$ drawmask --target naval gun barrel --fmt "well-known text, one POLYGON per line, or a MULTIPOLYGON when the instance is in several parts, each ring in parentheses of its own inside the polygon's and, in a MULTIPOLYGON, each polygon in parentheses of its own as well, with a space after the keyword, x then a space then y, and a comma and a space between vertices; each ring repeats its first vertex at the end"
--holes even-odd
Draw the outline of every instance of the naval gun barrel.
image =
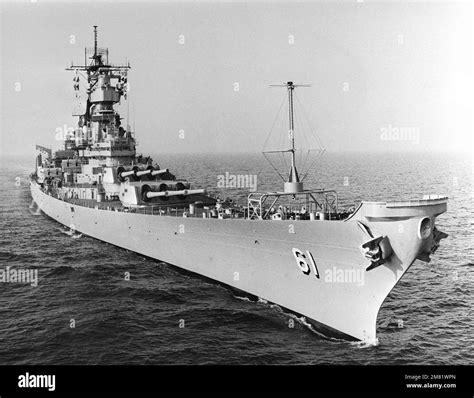
POLYGON ((139 177, 143 175, 144 175, 148 174, 152 172, 152 169, 146 169, 148 170, 144 170, 136 172, 136 176, 139 177))
POLYGON ((120 173, 120 177, 124 178, 135 174, 135 170, 131 170, 129 171, 124 171, 120 173))
POLYGON ((156 197, 164 197, 184 195, 199 194, 205 194, 207 190, 203 189, 187 189, 183 190, 175 191, 170 191, 150 192, 152 191, 146 192, 146 197, 149 199, 156 197))
POLYGON ((134 166, 133 168, 129 170, 125 170, 124 167, 120 166, 117 170, 117 174, 119 178, 123 181, 128 177, 134 180, 134 181, 138 181, 142 175, 150 175, 153 170, 153 169, 152 165, 145 169, 140 170, 138 166, 134 166))
POLYGON ((154 176, 162 174, 169 172, 169 169, 162 169, 158 170, 155 170, 151 172, 151 175, 154 176))

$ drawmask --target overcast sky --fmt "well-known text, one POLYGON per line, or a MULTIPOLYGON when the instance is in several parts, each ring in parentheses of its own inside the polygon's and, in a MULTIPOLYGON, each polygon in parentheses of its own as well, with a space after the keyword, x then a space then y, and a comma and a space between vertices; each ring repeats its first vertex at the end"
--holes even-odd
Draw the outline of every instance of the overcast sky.
MULTIPOLYGON (((85 46, 93 46, 92 25, 99 25, 99 47, 109 47, 109 59, 114 62, 130 61, 130 112, 141 151, 150 153, 261 151, 285 94, 284 89, 268 88, 269 84, 287 81, 310 83, 312 87, 298 90, 297 95, 314 130, 328 151, 351 150, 370 150, 467 151, 472 145, 472 47, 472 7, 471 3, 400 3, 396 2, 294 3, 156 3, 49 3, 40 0, 16 4, 1 3, 1 154, 33 154, 35 143, 55 147, 55 132, 58 127, 76 125, 71 113, 75 104, 71 73, 64 70, 71 60, 82 62, 85 46), (406 133, 404 137, 396 134, 402 130, 406 133)), ((276 123, 277 128, 285 129, 284 124, 276 123)))

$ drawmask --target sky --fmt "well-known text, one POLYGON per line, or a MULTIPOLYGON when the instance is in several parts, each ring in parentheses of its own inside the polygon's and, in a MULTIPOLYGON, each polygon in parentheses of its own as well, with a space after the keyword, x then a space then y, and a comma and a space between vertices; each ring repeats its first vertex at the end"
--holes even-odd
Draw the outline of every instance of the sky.
MULTIPOLYGON (((295 127, 296 142, 302 144, 300 131, 305 127, 309 146, 315 136, 327 151, 469 151, 472 147, 473 63, 472 7, 470 3, 373 2, 369 1, 329 2, 196 2, 192 3, 152 2, 97 2, 69 3, 38 1, 0 4, 0 44, 1 88, 0 156, 34 154, 35 143, 55 148, 59 143, 54 139, 58 128, 74 127, 77 122, 71 115, 77 104, 72 86, 73 72, 64 71, 72 60, 81 63, 86 46, 93 46, 93 25, 99 25, 99 47, 109 47, 109 60, 118 64, 127 60, 131 63, 129 105, 130 123, 135 130, 140 150, 145 153, 259 152, 277 145, 279 134, 287 135, 286 111, 278 112, 287 92, 282 88, 269 88, 270 84, 292 81, 312 85, 296 90, 298 122, 295 127), (269 148, 263 146, 270 133, 269 148)), ((127 105, 121 104, 122 116, 127 116, 127 105)))

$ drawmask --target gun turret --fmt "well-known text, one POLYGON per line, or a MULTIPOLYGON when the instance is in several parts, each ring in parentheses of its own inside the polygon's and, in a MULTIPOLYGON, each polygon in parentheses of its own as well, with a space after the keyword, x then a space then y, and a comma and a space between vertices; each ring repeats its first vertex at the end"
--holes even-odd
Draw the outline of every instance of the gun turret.
POLYGON ((137 166, 134 166, 131 170, 127 170, 123 167, 121 166, 117 168, 117 175, 118 179, 122 182, 124 182, 127 177, 131 178, 135 181, 139 179, 136 175, 136 174, 139 170, 137 166))

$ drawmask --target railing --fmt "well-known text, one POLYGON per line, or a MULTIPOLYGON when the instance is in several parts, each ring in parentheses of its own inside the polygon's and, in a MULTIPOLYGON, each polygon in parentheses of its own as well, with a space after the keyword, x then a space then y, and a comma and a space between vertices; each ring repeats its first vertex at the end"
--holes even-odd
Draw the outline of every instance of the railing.
MULTIPOLYGON (((52 196, 64 202, 83 207, 100 210, 122 212, 126 213, 161 216, 168 216, 189 218, 219 218, 218 214, 208 208, 196 208, 192 215, 188 207, 175 207, 153 206, 133 206, 125 207, 120 202, 116 203, 104 202, 98 202, 88 199, 78 199, 62 198, 56 195, 49 193, 52 196), (203 215, 205 213, 205 217, 203 215)), ((227 214, 222 218, 243 218, 237 213, 232 214, 227 214)))
POLYGON ((95 183, 89 184, 91 183, 69 183, 65 182, 64 184, 63 182, 63 187, 70 188, 101 188, 103 191, 103 185, 97 182, 95 183))
MULTIPOLYGON (((276 203, 273 200, 270 207, 263 207, 262 198, 256 199, 250 197, 248 202, 253 205, 249 208, 245 207, 241 208, 223 209, 219 210, 205 206, 203 208, 195 207, 192 214, 189 207, 169 206, 123 206, 120 201, 112 201, 98 202, 92 199, 68 198, 59 196, 57 191, 54 189, 45 193, 67 203, 93 209, 146 215, 167 216, 190 218, 226 218, 255 219, 266 220, 270 219, 269 214, 269 209, 276 203)), ((319 209, 323 203, 329 219, 340 219, 332 217, 338 216, 337 207, 331 209, 332 206, 337 206, 337 196, 328 195, 323 202, 317 202, 315 198, 310 195, 315 203, 307 207, 309 213, 319 209)), ((287 213, 294 212, 295 219, 298 213, 298 210, 289 205, 286 209, 287 213)), ((319 194, 334 194, 333 190, 332 191, 316 192, 319 194)))
POLYGON ((315 190, 313 191, 305 191, 293 193, 289 192, 259 193, 253 193, 249 194, 247 202, 248 216, 249 219, 261 219, 259 220, 269 219, 274 213, 279 213, 283 216, 290 215, 296 219, 297 215, 311 218, 310 214, 324 213, 330 219, 338 215, 338 199, 336 191, 332 190, 315 190))

